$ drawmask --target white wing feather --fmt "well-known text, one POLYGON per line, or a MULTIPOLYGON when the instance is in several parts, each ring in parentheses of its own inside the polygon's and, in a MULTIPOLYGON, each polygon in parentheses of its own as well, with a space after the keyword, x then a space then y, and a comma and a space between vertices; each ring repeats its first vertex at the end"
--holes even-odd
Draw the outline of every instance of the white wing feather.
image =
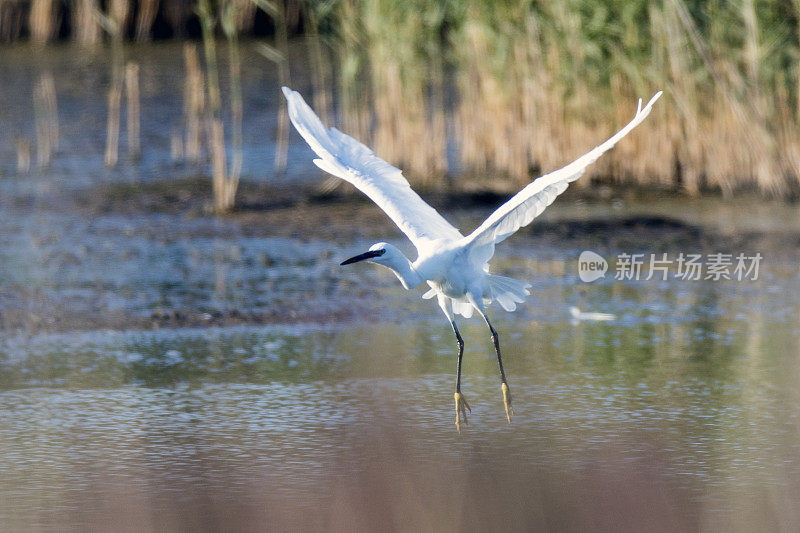
POLYGON ((549 174, 540 177, 524 188, 493 213, 474 231, 466 237, 467 245, 470 250, 470 256, 477 264, 483 264, 491 258, 494 252, 494 245, 502 241, 522 227, 527 225, 550 205, 558 195, 565 191, 569 183, 578 179, 587 167, 612 147, 645 119, 662 93, 660 90, 650 100, 643 109, 639 100, 636 114, 628 124, 608 140, 566 166, 549 174))
POLYGON ((459 231, 414 192, 400 170, 378 157, 365 145, 334 128, 327 129, 298 92, 283 86, 283 92, 287 100, 290 119, 299 133, 319 157, 313 161, 319 168, 352 184, 366 195, 382 209, 418 249, 440 239, 456 240, 464 238, 459 231))

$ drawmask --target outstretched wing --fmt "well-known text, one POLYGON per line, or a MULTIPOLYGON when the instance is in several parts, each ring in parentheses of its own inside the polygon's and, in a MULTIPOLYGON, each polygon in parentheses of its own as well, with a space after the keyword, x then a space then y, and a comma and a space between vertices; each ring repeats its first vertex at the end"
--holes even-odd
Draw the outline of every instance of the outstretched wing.
POLYGON ((383 210, 418 249, 431 241, 446 239, 456 240, 463 238, 459 231, 414 192, 400 170, 378 157, 365 145, 334 128, 327 129, 297 91, 282 87, 283 92, 287 100, 290 119, 297 130, 319 157, 313 161, 321 169, 350 183, 364 193, 383 210))
POLYGON ((645 119, 662 93, 660 90, 650 100, 643 109, 639 100, 636 114, 628 124, 605 142, 561 169, 540 177, 524 188, 485 220, 481 225, 466 238, 472 260, 479 264, 484 264, 493 256, 495 244, 502 241, 522 227, 527 225, 550 205, 558 195, 565 191, 569 183, 578 179, 587 167, 612 147, 645 119))

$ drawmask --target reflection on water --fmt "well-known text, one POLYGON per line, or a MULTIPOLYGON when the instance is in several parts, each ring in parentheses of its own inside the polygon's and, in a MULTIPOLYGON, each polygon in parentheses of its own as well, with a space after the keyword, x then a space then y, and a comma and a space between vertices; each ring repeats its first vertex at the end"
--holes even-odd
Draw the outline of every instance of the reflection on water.
MULTIPOLYGON (((513 314, 495 312, 517 413, 511 426, 505 423, 495 358, 485 329, 476 319, 460 324, 466 342, 464 391, 473 409, 470 426, 459 436, 453 425, 454 340, 436 305, 400 290, 392 274, 376 269, 339 269, 331 256, 341 243, 243 236, 235 220, 190 219, 153 213, 127 217, 109 214, 89 219, 51 209, 9 208, 0 220, 0 313, 7 315, 20 302, 35 314, 55 303, 67 315, 101 316, 123 310, 136 317, 161 306, 216 312, 230 305, 246 311, 301 305, 319 308, 323 317, 344 306, 366 310, 349 321, 321 320, 314 324, 134 331, 102 330, 45 334, 7 327, 0 340, 0 522, 12 529, 113 528, 172 530, 295 528, 326 530, 493 530, 501 523, 518 530, 762 530, 765 523, 790 531, 800 527, 795 497, 800 489, 799 299, 795 249, 751 249, 732 242, 730 252, 762 252, 765 258, 758 281, 578 282, 576 240, 554 244, 523 234, 510 241, 494 264, 500 272, 533 282, 534 295, 513 314), (570 323, 572 306, 615 314, 615 321, 570 323)), ((570 219, 570 203, 547 212, 570 219)), ((653 243, 654 251, 675 250, 675 244, 653 243)), ((621 250, 594 248, 610 258, 621 250)))
POLYGON ((571 324, 567 312, 541 320, 506 314, 499 322, 517 413, 512 426, 505 425, 500 389, 487 335, 476 322, 463 325, 466 344, 464 390, 473 408, 472 423, 460 437, 454 430, 452 404, 454 360, 452 339, 439 319, 367 326, 252 327, 144 332, 92 332, 5 338, 0 343, 0 517, 22 528, 68 523, 108 526, 121 515, 136 522, 152 516, 163 523, 207 525, 213 520, 253 526, 264 522, 308 527, 373 528, 383 520, 397 528, 459 529, 502 514, 519 527, 553 524, 573 528, 617 523, 614 512, 629 518, 631 527, 722 530, 762 523, 765 515, 798 525, 791 503, 800 485, 798 363, 797 303, 778 293, 760 304, 791 308, 773 321, 759 321, 752 312, 718 296, 712 302, 700 297, 677 316, 666 304, 638 306, 620 296, 606 300, 621 318, 618 322, 571 324), (646 505, 648 513, 631 510, 646 505))

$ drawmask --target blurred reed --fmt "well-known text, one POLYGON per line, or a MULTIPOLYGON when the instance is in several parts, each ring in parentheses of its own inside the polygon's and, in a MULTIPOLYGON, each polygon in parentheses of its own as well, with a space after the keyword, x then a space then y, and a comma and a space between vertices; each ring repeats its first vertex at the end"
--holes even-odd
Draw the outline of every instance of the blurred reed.
POLYGON ((436 177, 455 172, 472 178, 483 187, 517 188, 539 174, 556 168, 598 143, 632 117, 636 97, 647 97, 662 87, 669 96, 637 133, 588 171, 593 180, 659 185, 693 194, 709 189, 729 194, 739 189, 755 189, 770 195, 794 194, 800 187, 800 165, 798 47, 800 4, 761 6, 747 0, 735 4, 688 2, 681 0, 588 3, 576 0, 548 3, 520 0, 499 3, 475 0, 457 3, 416 0, 400 4, 376 0, 337 3, 336 12, 339 105, 342 125, 405 171, 418 185, 442 184, 436 177), (445 157, 448 141, 458 146, 458 159, 445 157), (454 117, 452 130, 447 127, 445 110, 454 117))
POLYGON ((137 3, 138 6, 135 25, 135 39, 138 41, 145 41, 149 39, 152 27, 158 13, 159 4, 159 0, 139 0, 137 3))
POLYGON ((179 130, 173 129, 170 135, 170 156, 172 161, 175 162, 180 161, 184 159, 184 146, 182 134, 179 130))
POLYGON ((205 85, 195 45, 187 42, 184 46, 184 61, 186 72, 184 82, 184 120, 186 128, 185 141, 185 158, 191 162, 198 162, 202 155, 201 132, 200 126, 204 112, 205 104, 205 85))
MULTIPOLYGON (((215 173, 236 180, 241 107, 232 84, 232 162, 228 170, 220 110, 214 38, 220 25, 229 49, 231 82, 237 79, 239 36, 242 32, 267 32, 275 37, 260 42, 258 50, 277 64, 280 84, 289 83, 287 51, 291 32, 303 31, 315 106, 325 121, 333 122, 406 171, 415 185, 441 187, 460 175, 459 185, 512 189, 584 152, 630 118, 635 100, 663 88, 667 96, 637 133, 592 167, 580 187, 594 181, 651 184, 695 194, 710 190, 728 194, 748 188, 770 195, 797 195, 800 181, 800 0, 781 2, 703 2, 699 0, 564 1, 412 0, 403 3, 386 0, 172 0, 109 0, 107 10, 136 15, 130 30, 123 20, 111 46, 127 37, 143 40, 151 36, 156 21, 180 38, 200 21, 208 67, 202 91, 209 99, 198 112, 198 82, 187 58, 185 158, 200 158, 198 129, 192 115, 217 116, 206 129, 215 173)), ((0 39, 11 40, 26 36, 40 44, 64 34, 87 46, 102 39, 98 0, 77 0, 66 10, 51 0, 0 2, 0 39)), ((280 111, 274 171, 285 170, 288 123, 284 109, 280 111)))
POLYGON ((220 16, 221 27, 227 41, 230 88, 231 126, 231 141, 232 153, 231 162, 227 177, 227 183, 230 205, 225 208, 230 209, 234 203, 234 199, 241 173, 243 158, 243 135, 242 131, 243 109, 241 78, 241 60, 238 33, 239 16, 240 10, 250 8, 243 6, 242 0, 228 0, 223 6, 220 16))
POLYGON ((100 10, 99 3, 95 0, 75 0, 72 6, 71 29, 71 34, 74 40, 81 45, 86 46, 93 46, 99 44, 102 36, 102 32, 99 19, 96 15, 100 10))
POLYGON ((206 66, 205 75, 205 84, 207 91, 205 110, 207 137, 212 166, 212 186, 214 198, 214 210, 219 213, 230 211, 233 207, 240 177, 242 161, 242 119, 243 113, 241 91, 240 57, 236 24, 237 4, 235 0, 229 0, 213 5, 207 0, 199 0, 197 10, 201 25, 206 66), (227 151, 222 114, 222 105, 215 34, 219 22, 228 44, 231 99, 232 157, 230 167, 227 162, 227 151))
POLYGON ((21 174, 27 173, 30 171, 31 157, 31 150, 30 141, 26 138, 16 138, 17 164, 17 171, 21 174))
MULTIPOLYGON (((59 140, 59 128, 57 106, 57 100, 53 76, 49 71, 40 75, 35 84, 33 94, 36 138, 37 144, 37 166, 44 169, 49 165, 52 153, 58 150, 59 140)), ((29 168, 30 156, 30 149, 28 145, 27 150, 27 156, 19 156, 20 150, 18 146, 18 168, 29 168)))
POLYGON ((140 101, 139 80, 139 65, 134 62, 128 62, 125 69, 125 79, 127 135, 129 157, 133 160, 138 160, 141 155, 140 101))
POLYGON ((331 75, 330 68, 330 60, 327 56, 319 29, 320 20, 325 20, 330 13, 334 2, 303 2, 302 9, 305 41, 308 52, 311 78, 314 90, 313 99, 314 109, 325 123, 329 123, 331 118, 330 113, 331 108, 329 80, 331 75))
POLYGON ((30 4, 29 20, 28 23, 31 41, 37 44, 44 44, 52 39, 57 29, 57 22, 56 15, 54 11, 54 4, 53 0, 32 0, 30 4))
POLYGON ((94 11, 94 17, 109 35, 111 44, 111 80, 108 92, 108 109, 106 143, 104 159, 106 166, 115 167, 118 161, 119 140, 121 117, 121 108, 122 94, 125 80, 123 40, 124 36, 124 28, 128 15, 128 4, 126 0, 109 0, 107 15, 99 11, 94 11))
MULTIPOLYGON (((271 45, 265 42, 259 42, 256 49, 259 53, 277 66, 279 85, 284 86, 291 85, 288 61, 288 32, 286 14, 283 3, 267 0, 254 0, 255 4, 272 19, 276 29, 275 34, 275 42, 271 45)), ((276 174, 285 174, 288 154, 289 120, 286 106, 282 105, 278 109, 278 121, 274 163, 274 170, 276 174)))

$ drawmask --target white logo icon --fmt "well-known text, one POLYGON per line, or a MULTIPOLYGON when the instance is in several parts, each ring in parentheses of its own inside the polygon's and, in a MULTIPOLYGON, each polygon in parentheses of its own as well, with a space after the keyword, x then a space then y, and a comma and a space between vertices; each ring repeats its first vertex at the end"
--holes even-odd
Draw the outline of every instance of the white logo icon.
POLYGON ((608 267, 607 261, 601 256, 595 252, 586 250, 581 253, 578 260, 578 274, 580 279, 584 282, 588 283, 604 277, 608 267))

